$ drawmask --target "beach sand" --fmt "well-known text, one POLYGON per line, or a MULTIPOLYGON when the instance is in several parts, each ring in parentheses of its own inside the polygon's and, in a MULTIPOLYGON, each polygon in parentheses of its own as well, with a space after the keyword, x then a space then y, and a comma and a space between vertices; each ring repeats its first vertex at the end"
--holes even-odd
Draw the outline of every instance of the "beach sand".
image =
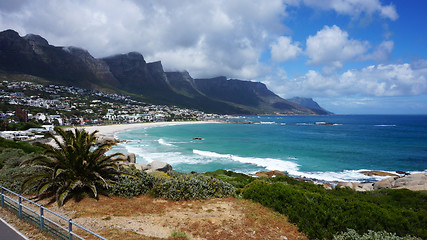
POLYGON ((116 133, 122 132, 135 129, 144 128, 154 127, 169 126, 177 125, 196 124, 214 123, 218 123, 218 121, 188 121, 186 122, 164 122, 144 123, 124 124, 106 125, 92 126, 88 126, 76 127, 79 129, 83 128, 84 129, 90 133, 94 131, 98 130, 97 136, 103 136, 109 138, 115 138, 116 133))

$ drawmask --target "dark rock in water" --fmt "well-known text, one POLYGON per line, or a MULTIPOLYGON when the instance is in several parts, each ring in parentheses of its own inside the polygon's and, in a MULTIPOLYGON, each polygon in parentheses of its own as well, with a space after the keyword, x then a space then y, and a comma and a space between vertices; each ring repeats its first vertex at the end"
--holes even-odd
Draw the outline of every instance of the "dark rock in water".
POLYGON ((336 123, 324 122, 316 122, 310 123, 311 122, 307 123, 301 123, 297 125, 336 125, 336 123))
POLYGON ((362 171, 361 173, 367 176, 394 176, 392 177, 398 176, 398 175, 382 171, 362 171))
POLYGON ((403 171, 396 171, 397 174, 405 175, 409 175, 411 174, 403 171))

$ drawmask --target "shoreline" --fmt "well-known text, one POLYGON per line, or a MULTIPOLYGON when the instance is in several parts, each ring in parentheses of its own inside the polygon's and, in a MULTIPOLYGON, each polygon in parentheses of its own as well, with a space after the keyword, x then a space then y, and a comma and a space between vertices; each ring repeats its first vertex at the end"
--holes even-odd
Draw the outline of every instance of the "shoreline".
MULTIPOLYGON (((102 138, 105 140, 112 139, 118 141, 122 141, 117 136, 117 134, 127 131, 137 129, 142 129, 146 128, 157 127, 181 125, 197 124, 220 123, 225 123, 224 121, 210 120, 206 120, 202 121, 189 121, 167 122, 156 122, 140 123, 118 124, 106 125, 84 126, 79 126, 75 128, 80 129, 84 129, 90 133, 94 131, 98 130, 97 137, 102 138)), ((342 187, 346 186, 360 191, 372 190, 374 183, 380 182, 388 178, 393 177, 401 178, 407 174, 411 175, 413 173, 405 173, 397 171, 386 171, 370 170, 364 169, 364 173, 365 172, 378 173, 376 174, 364 174, 367 177, 371 176, 375 176, 380 178, 361 181, 354 180, 340 181, 335 180, 331 181, 314 178, 303 176, 292 176, 292 174, 286 174, 296 179, 305 180, 320 184, 339 185, 342 187)), ((422 174, 427 174, 424 170, 413 174, 421 173, 422 174)), ((269 170, 261 171, 262 172, 269 172, 269 170)), ((256 174, 245 174, 249 176, 256 174)), ((359 172, 363 174, 363 172, 363 171, 359 172)))
POLYGON ((83 129, 90 133, 94 132, 94 131, 98 130, 98 133, 95 135, 100 135, 107 138, 113 138, 117 139, 116 134, 127 131, 137 129, 142 129, 146 128, 155 127, 171 126, 178 125, 197 124, 218 123, 223 123, 219 121, 209 120, 205 120, 203 121, 190 121, 168 122, 152 122, 140 123, 118 124, 107 125, 87 126, 79 126, 75 128, 79 129, 83 129))

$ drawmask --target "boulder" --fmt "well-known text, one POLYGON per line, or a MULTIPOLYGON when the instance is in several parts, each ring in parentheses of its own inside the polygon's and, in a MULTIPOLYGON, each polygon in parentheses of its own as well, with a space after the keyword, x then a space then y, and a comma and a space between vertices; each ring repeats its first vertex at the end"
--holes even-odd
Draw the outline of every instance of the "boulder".
POLYGON ((348 187, 352 189, 354 189, 353 184, 353 182, 339 182, 336 187, 343 188, 348 187))
POLYGON ((371 183, 358 183, 360 184, 356 184, 354 190, 363 192, 366 191, 372 191, 373 189, 373 185, 375 184, 371 183))
POLYGON ((394 181, 394 188, 411 188, 417 186, 427 186, 427 173, 416 173, 418 174, 407 175, 403 177, 399 178, 394 181))
POLYGON ((399 177, 390 177, 385 179, 384 179, 375 183, 374 182, 373 189, 377 190, 375 189, 392 188, 394 187, 394 181, 399 177))
POLYGON ((136 157, 134 153, 127 153, 129 154, 125 154, 117 157, 118 160, 120 160, 124 161, 128 163, 136 163, 136 157))
POLYGON ((127 156, 126 160, 130 163, 136 163, 136 157, 134 153, 128 153, 127 155, 126 153, 126 158, 127 156))
POLYGON ((269 172, 259 171, 261 172, 257 172, 255 175, 255 176, 260 177, 272 177, 273 174, 269 174, 269 172))
POLYGON ((147 164, 138 164, 134 163, 130 165, 133 166, 137 169, 142 171, 146 171, 150 169, 147 164))
POLYGON ((373 183, 369 183, 351 182, 339 182, 336 187, 338 187, 343 188, 348 187, 356 191, 372 191, 373 189, 373 183))
POLYGON ((118 143, 119 141, 113 137, 108 137, 103 135, 99 135, 98 137, 97 135, 96 144, 99 145, 106 144, 106 143, 114 145, 118 143))
POLYGON ((149 170, 155 172, 153 171, 158 171, 167 172, 172 170, 172 166, 169 164, 165 162, 159 161, 154 161, 149 164, 148 165, 149 170))
POLYGON ((390 188, 399 189, 404 188, 416 191, 425 190, 427 190, 427 173, 416 173, 418 174, 406 175, 402 177, 391 177, 380 181, 375 183, 374 185, 374 189, 390 188))
POLYGON ((361 173, 367 176, 399 176, 397 175, 392 173, 381 171, 362 171, 361 173))
POLYGON ((278 176, 277 177, 281 176, 285 176, 287 175, 283 172, 278 170, 274 170, 273 172, 274 176, 278 176))

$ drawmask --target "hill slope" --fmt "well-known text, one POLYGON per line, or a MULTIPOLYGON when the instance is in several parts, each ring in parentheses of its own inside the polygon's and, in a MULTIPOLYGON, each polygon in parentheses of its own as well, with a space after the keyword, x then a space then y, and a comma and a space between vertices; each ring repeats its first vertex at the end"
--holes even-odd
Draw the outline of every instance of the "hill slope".
POLYGON ((225 114, 326 114, 321 111, 314 110, 281 98, 272 92, 263 83, 238 80, 236 79, 228 80, 224 77, 220 77, 208 79, 193 79, 188 72, 165 72, 160 61, 147 63, 141 53, 134 52, 120 54, 100 59, 96 59, 86 50, 74 47, 59 47, 50 45, 47 40, 40 36, 31 34, 21 37, 13 30, 0 31, 0 72, 18 74, 25 74, 43 78, 55 84, 126 93, 150 103, 173 105, 189 108, 199 109, 204 111, 225 114))

